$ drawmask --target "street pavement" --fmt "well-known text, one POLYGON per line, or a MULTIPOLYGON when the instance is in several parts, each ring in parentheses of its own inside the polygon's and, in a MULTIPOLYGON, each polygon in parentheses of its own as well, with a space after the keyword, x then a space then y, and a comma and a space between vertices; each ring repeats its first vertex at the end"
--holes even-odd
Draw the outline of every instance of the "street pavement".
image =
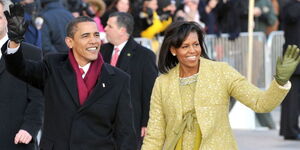
POLYGON ((300 150, 300 141, 287 140, 283 140, 283 138, 282 137, 278 135, 278 130, 268 130, 264 129, 262 130, 258 129, 260 130, 234 130, 234 133, 238 144, 239 150, 300 150))
POLYGON ((233 131, 238 144, 239 150, 300 150, 300 141, 286 140, 283 139, 283 137, 279 136, 279 128, 280 108, 277 108, 271 113, 276 124, 278 128, 277 130, 269 130, 265 128, 258 128, 254 130, 240 130, 234 129, 233 131))

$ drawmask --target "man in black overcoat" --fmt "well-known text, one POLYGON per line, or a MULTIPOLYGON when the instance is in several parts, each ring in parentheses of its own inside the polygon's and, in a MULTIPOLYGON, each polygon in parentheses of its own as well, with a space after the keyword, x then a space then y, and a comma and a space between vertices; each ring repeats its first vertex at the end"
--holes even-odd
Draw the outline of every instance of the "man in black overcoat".
MULTIPOLYGON (((296 70, 290 79, 292 85, 291 89, 282 104, 281 110, 280 129, 280 134, 287 140, 300 140, 299 116, 300 112, 300 68, 299 64, 296 70)), ((285 43, 283 49, 286 49, 287 45, 296 45, 300 48, 300 0, 290 0, 283 9, 282 16, 283 25, 284 31, 285 43)))
MULTIPOLYGON (((0 52, 0 116, 1 120, 0 127, 0 149, 7 150, 37 150, 37 135, 42 126, 43 108, 44 99, 41 91, 37 89, 32 87, 28 84, 16 78, 8 72, 3 58, 2 57, 2 53, 0 52)), ((0 47, 8 41, 7 30, 7 21, 3 13, 5 4, 6 5, 8 4, 3 2, 5 1, 0 1, 0 47)), ((28 44, 24 42, 24 47, 29 50, 24 53, 24 57, 29 59, 36 60, 40 60, 42 56, 42 51, 36 47, 28 44)))
POLYGON ((23 10, 21 5, 13 5, 10 12, 15 12, 10 14, 7 11, 5 14, 8 19, 8 33, 10 41, 6 43, 7 49, 2 49, 3 54, 8 70, 15 76, 43 90, 45 98, 45 113, 43 131, 40 146, 41 150, 136 150, 136 134, 133 125, 133 116, 129 85, 130 80, 128 75, 122 71, 103 62, 102 56, 99 52, 101 43, 99 31, 96 24, 92 18, 86 17, 78 17, 71 21, 67 28, 67 36, 65 41, 70 49, 69 54, 61 53, 49 55, 40 62, 36 62, 28 61, 22 57, 23 51, 27 51, 19 39, 23 36, 25 23, 19 10, 23 10))
POLYGON ((109 43, 101 46, 101 52, 103 56, 105 62, 106 62, 121 69, 129 74, 131 78, 131 96, 133 105, 135 121, 135 128, 137 132, 139 144, 146 133, 146 128, 149 116, 149 112, 150 98, 153 86, 158 73, 155 58, 156 60, 155 54, 151 50, 144 47, 139 44, 130 36, 133 31, 133 23, 134 25, 133 17, 127 13, 116 12, 111 14, 108 20, 107 25, 105 29, 109 43))

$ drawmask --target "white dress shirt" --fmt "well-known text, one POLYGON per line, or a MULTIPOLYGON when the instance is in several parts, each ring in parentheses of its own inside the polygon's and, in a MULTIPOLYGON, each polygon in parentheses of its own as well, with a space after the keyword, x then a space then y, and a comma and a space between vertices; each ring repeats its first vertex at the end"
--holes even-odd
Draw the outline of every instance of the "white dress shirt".
MULTIPOLYGON (((2 48, 2 47, 8 39, 8 35, 6 34, 0 41, 0 48, 2 48)), ((0 51, 0 60, 2 56, 2 54, 1 49, 0 51)))
MULTIPOLYGON (((117 46, 114 46, 114 49, 117 48, 119 49, 118 55, 120 55, 121 52, 125 46, 127 42, 126 40, 125 42, 124 42, 117 46)), ((112 56, 114 55, 115 51, 113 51, 112 56)))
POLYGON ((82 77, 83 79, 86 75, 89 69, 91 63, 90 63, 86 64, 86 65, 82 67, 79 65, 77 66, 82 69, 83 69, 84 73, 83 72, 82 77))

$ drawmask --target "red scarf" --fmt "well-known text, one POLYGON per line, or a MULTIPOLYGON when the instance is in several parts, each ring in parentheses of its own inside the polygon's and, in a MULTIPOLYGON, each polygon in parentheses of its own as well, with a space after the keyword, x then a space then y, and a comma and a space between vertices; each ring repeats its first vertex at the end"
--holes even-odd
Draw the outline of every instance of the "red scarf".
POLYGON ((96 84, 98 77, 100 76, 101 70, 103 63, 103 59, 99 52, 99 54, 97 60, 91 62, 91 64, 88 70, 88 71, 83 79, 81 74, 79 68, 78 64, 74 57, 72 49, 69 52, 68 57, 72 67, 76 74, 77 86, 79 98, 80 105, 82 105, 86 100, 92 91, 94 87, 96 84))

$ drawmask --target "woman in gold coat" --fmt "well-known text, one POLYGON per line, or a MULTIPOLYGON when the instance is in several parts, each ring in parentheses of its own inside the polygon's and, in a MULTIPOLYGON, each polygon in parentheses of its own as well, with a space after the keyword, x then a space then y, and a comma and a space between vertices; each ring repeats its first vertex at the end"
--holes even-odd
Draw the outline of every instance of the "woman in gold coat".
POLYGON ((247 81, 247 79, 226 63, 213 61, 209 60, 204 48, 204 41, 203 33, 197 24, 193 22, 178 22, 173 24, 167 29, 160 53, 158 68, 162 74, 156 80, 151 99, 150 112, 150 118, 148 124, 148 131, 143 143, 142 150, 237 150, 237 145, 233 136, 228 117, 229 97, 231 96, 235 98, 245 105, 257 112, 269 112, 280 104, 290 89, 291 85, 288 80, 290 76, 295 69, 300 60, 299 55, 299 49, 295 46, 290 46, 288 52, 283 59, 279 59, 276 67, 277 71, 274 80, 266 91, 262 91, 247 81))

